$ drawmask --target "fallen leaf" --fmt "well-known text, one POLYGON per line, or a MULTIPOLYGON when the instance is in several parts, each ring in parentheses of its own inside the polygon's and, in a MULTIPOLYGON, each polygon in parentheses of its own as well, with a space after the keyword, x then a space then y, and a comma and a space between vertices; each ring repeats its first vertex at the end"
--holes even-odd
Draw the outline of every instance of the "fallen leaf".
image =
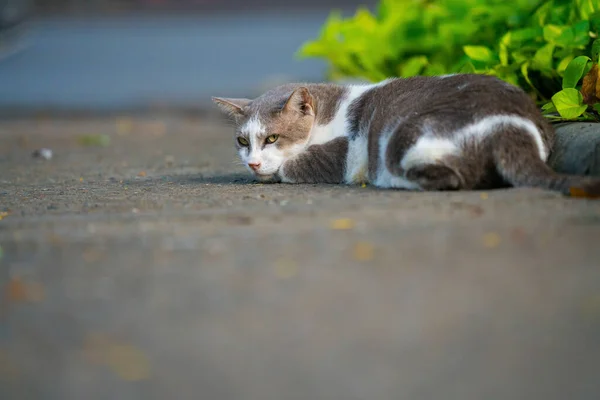
POLYGON ((0 212, 0 221, 2 220, 9 215, 8 212, 0 212))
POLYGON ((85 249, 82 255, 85 262, 88 263, 93 263, 103 258, 104 253, 100 251, 100 249, 90 247, 85 249))
POLYGON ((510 233, 513 240, 517 241, 521 241, 525 239, 527 236, 525 230, 522 228, 513 228, 510 233))
POLYGON ((82 352, 85 359, 92 364, 105 365, 120 378, 127 381, 138 381, 146 379, 150 376, 150 364, 148 358, 144 352, 132 345, 124 343, 117 343, 111 340, 107 335, 100 333, 91 333, 86 336, 84 340, 82 352))
POLYGON ((133 121, 129 118, 120 118, 116 120, 117 132, 120 135, 125 135, 131 133, 133 130, 133 121))
POLYGON ((109 346, 107 358, 108 365, 113 372, 122 379, 126 381, 140 381, 148 378, 150 374, 150 368, 149 361, 144 352, 133 346, 125 344, 117 345, 114 344, 109 346))
POLYGON ((353 220, 348 218, 340 218, 342 219, 337 219, 332 221, 329 227, 333 230, 349 230, 354 228, 355 224, 353 220))
POLYGON ((600 83, 598 79, 599 70, 598 65, 594 63, 593 67, 583 79, 581 91, 583 98, 584 103, 591 105, 598 102, 598 96, 600 93, 600 83))
POLYGON ((83 182, 83 177, 80 177, 79 180, 79 182, 83 182))
POLYGON ((374 253, 374 246, 367 242, 359 242, 354 245, 353 252, 353 256, 355 260, 362 261, 368 261, 373 259, 374 253))
POLYGON ((82 135, 78 137, 78 141, 80 145, 87 146, 96 146, 105 147, 110 144, 110 136, 103 134, 90 134, 88 135, 82 135))
POLYGON ((483 200, 489 199, 487 198, 489 197, 487 193, 484 192, 480 194, 480 198, 483 200))
POLYGON ((569 189, 570 195, 571 197, 578 198, 587 198, 591 199, 600 198, 600 194, 591 194, 585 191, 585 190, 586 189, 573 187, 569 189))
POLYGON ((496 233, 492 232, 484 235, 483 239, 483 243, 485 247, 490 248, 494 248, 498 246, 500 244, 501 240, 500 236, 496 233))
POLYGON ((9 281, 6 293, 9 301, 14 302, 22 302, 27 300, 27 295, 26 288, 23 282, 18 278, 13 278, 9 281))
POLYGON ((147 175, 146 171, 140 171, 138 174, 139 177, 145 177, 147 175))
POLYGON ((25 282, 17 277, 11 279, 7 285, 6 296, 10 302, 37 302, 42 301, 45 297, 45 292, 42 284, 35 282, 25 282))

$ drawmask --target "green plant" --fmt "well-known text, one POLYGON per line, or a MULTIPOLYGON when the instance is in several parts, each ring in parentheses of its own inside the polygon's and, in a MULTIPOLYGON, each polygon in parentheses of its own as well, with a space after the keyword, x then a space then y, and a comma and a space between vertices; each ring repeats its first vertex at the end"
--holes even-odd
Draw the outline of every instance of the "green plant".
POLYGON ((597 97, 595 90, 598 72, 597 64, 600 51, 600 42, 597 38, 600 27, 600 0, 487 0, 381 0, 375 14, 361 7, 353 17, 344 19, 336 11, 331 14, 318 38, 305 44, 300 51, 302 57, 320 57, 329 60, 330 78, 356 77, 376 81, 392 76, 436 75, 461 72, 489 74, 521 87, 530 93, 542 106, 544 114, 555 120, 584 120, 599 119, 600 85, 597 97))

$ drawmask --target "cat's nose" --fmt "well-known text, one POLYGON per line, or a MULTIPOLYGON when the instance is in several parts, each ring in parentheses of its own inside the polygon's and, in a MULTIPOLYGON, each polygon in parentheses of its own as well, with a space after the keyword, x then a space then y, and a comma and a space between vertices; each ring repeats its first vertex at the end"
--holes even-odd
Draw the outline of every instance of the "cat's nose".
POLYGON ((257 162, 253 163, 248 163, 248 165, 252 170, 256 171, 260 168, 261 164, 260 162, 257 162))

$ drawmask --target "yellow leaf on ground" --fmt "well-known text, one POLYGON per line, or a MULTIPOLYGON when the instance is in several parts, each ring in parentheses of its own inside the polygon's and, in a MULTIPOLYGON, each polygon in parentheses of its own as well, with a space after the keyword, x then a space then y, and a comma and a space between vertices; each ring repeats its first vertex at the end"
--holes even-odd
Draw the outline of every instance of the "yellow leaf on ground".
POLYGON ((334 230, 349 230, 354 228, 355 224, 353 220, 348 218, 340 218, 342 219, 337 219, 332 221, 330 225, 331 229, 334 230))
POLYGON ((355 260, 362 261, 368 261, 373 259, 374 253, 374 247, 372 244, 365 242, 359 242, 355 244, 353 251, 353 256, 355 260))
POLYGON ((500 236, 496 233, 492 232, 484 235, 483 239, 483 243, 485 247, 490 248, 494 248, 498 246, 500 244, 501 240, 500 236))
POLYGON ((117 133, 120 135, 125 135, 131 133, 133 129, 133 121, 129 118, 121 118, 116 121, 117 128, 117 133))
POLYGON ((106 366, 120 378, 127 381, 138 381, 146 379, 150 376, 150 363, 148 358, 145 353, 133 345, 113 342, 107 335, 100 333, 91 333, 86 336, 83 345, 83 355, 87 361, 92 363, 106 366))
POLYGON ((487 193, 484 192, 480 194, 480 198, 483 200, 489 199, 487 198, 489 197, 487 193))
POLYGON ((122 379, 126 381, 140 381, 148 378, 150 374, 150 367, 148 358, 142 351, 131 345, 110 345, 107 358, 109 367, 122 379))

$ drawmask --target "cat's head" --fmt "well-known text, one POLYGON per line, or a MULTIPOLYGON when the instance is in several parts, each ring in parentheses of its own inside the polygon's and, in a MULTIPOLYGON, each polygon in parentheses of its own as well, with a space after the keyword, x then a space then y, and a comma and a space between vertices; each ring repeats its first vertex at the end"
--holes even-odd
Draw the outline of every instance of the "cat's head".
POLYGON ((231 117, 235 123, 235 144, 242 162, 259 180, 269 180, 276 174, 284 161, 303 151, 308 144, 313 126, 315 122, 315 109, 314 100, 306 86, 293 88, 279 87, 268 92, 253 100, 246 99, 212 98, 219 108, 231 117))

